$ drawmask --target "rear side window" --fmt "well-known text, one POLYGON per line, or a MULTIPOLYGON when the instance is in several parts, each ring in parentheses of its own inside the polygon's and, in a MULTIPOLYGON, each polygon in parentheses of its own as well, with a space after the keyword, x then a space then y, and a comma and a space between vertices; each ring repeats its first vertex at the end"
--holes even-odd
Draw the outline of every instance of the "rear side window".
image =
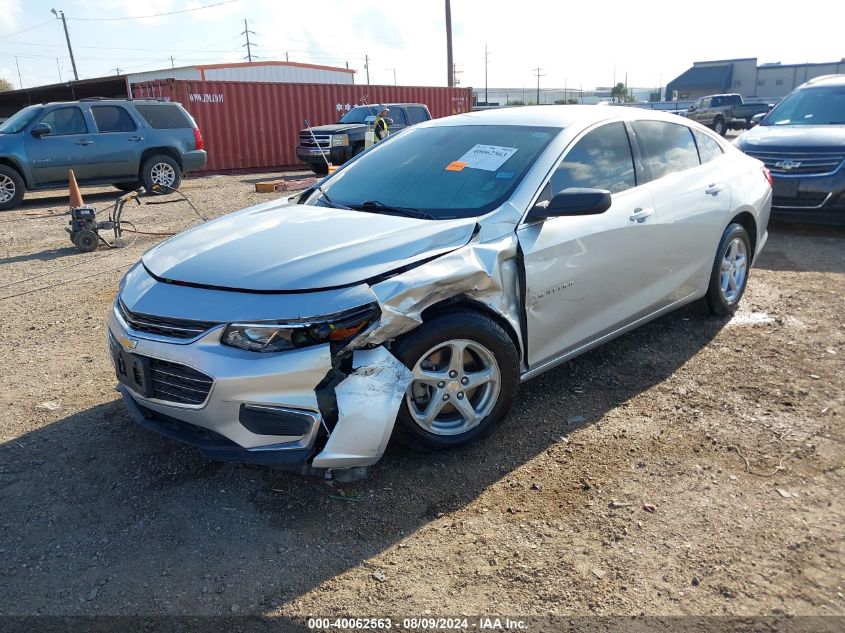
POLYGON ((387 116, 388 118, 392 119, 393 123, 399 125, 406 125, 406 120, 404 111, 399 108, 391 108, 387 116))
POLYGON ((129 132, 136 130, 136 125, 125 108, 118 106, 92 106, 91 109, 98 129, 100 133, 117 132, 129 132))
POLYGON ((721 156, 724 152, 720 145, 712 138, 708 135, 698 130, 693 131, 698 149, 700 160, 702 164, 712 161, 721 156))
POLYGON ((633 125, 637 140, 645 155, 644 160, 646 168, 650 172, 652 180, 658 179, 673 173, 680 172, 700 165, 698 151, 691 130, 687 126, 660 121, 635 121, 633 125))
POLYGON ((135 107, 138 112, 147 122, 152 127, 156 129, 167 129, 192 128, 193 126, 187 117, 178 106, 171 104, 159 104, 151 105, 136 105, 135 107))
POLYGON ((425 109, 420 107, 408 107, 408 123, 412 125, 426 121, 429 119, 428 115, 425 109))
POLYGON ((636 186, 633 158, 628 137, 623 123, 619 122, 605 125, 588 133, 569 151, 552 176, 551 182, 552 192, 557 193, 571 187, 597 188, 617 193, 636 186))
POLYGON ((39 122, 49 125, 51 129, 51 136, 55 136, 81 134, 86 134, 88 130, 84 117, 80 108, 74 106, 59 108, 51 111, 42 117, 39 122))

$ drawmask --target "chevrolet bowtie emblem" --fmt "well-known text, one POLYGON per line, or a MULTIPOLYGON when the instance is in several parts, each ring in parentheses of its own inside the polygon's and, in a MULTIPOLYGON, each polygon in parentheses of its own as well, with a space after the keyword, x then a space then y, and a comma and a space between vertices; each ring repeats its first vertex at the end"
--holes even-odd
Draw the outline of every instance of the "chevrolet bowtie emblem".
POLYGON ((119 333, 117 338, 122 347, 126 350, 133 350, 137 347, 138 340, 127 336, 123 333, 119 333))
POLYGON ((796 161, 790 159, 782 161, 776 162, 774 166, 777 168, 785 170, 789 170, 800 167, 802 163, 800 161, 796 161))

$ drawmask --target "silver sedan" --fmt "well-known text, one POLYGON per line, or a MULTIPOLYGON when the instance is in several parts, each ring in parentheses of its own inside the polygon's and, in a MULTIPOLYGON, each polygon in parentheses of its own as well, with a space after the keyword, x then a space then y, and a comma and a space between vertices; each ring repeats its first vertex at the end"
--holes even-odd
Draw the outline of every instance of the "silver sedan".
POLYGON ((520 383, 686 303, 702 299, 715 315, 731 316, 742 298, 751 265, 765 244, 772 196, 770 175, 759 161, 746 156, 703 127, 675 116, 620 107, 553 106, 503 109, 455 116, 420 124, 374 146, 300 196, 256 206, 195 227, 147 252, 123 279, 109 321, 110 349, 125 402, 141 425, 199 448, 207 456, 351 478, 362 476, 380 458, 391 436, 421 450, 455 448, 477 439, 505 417, 520 383))

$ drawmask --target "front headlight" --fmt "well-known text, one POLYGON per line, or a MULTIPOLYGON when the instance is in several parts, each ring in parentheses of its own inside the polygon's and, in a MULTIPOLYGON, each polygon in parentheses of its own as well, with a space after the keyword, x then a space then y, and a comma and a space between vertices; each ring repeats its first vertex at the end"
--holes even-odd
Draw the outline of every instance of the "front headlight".
POLYGON ((349 140, 348 135, 344 134, 337 134, 332 136, 332 146, 349 146, 349 140))
POLYGON ((356 309, 307 321, 281 322, 234 323, 227 326, 221 337, 222 344, 250 351, 268 353, 277 352, 324 343, 344 343, 362 331, 380 315, 378 304, 374 303, 356 309))

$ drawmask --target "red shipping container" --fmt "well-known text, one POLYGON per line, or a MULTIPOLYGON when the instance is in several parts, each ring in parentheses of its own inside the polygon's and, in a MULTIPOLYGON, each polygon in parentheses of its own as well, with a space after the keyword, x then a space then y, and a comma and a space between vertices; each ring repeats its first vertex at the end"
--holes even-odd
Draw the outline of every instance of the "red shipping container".
POLYGON ((200 128, 208 155, 207 172, 264 168, 303 168, 296 155, 299 131, 304 128, 305 118, 313 126, 335 123, 349 107, 364 103, 421 103, 427 105, 434 118, 471 111, 472 88, 462 88, 347 85, 175 80, 160 80, 131 86, 134 98, 163 98, 181 103, 194 118, 200 128))

